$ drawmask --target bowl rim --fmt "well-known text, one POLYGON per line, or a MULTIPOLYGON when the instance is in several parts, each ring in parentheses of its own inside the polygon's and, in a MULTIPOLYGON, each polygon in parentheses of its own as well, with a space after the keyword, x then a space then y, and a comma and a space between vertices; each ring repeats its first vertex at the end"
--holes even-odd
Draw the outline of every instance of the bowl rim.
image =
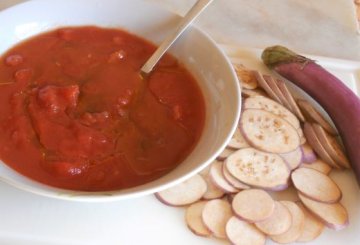
MULTIPOLYGON (((18 181, 3 175, 0 172, 0 180, 12 186, 24 191, 43 196, 56 199, 76 201, 87 202, 99 202, 123 200, 140 197, 158 192, 179 184, 188 179, 206 167, 223 151, 230 140, 238 125, 238 121, 240 117, 241 105, 241 92, 240 83, 235 83, 237 97, 236 108, 238 108, 235 116, 236 120, 231 123, 231 129, 222 145, 207 160, 195 168, 183 175, 165 183, 157 186, 147 188, 143 190, 138 190, 134 192, 125 193, 121 193, 124 189, 119 190, 107 191, 92 192, 71 190, 54 187, 41 183, 21 174, 7 165, 7 164, 0 160, 0 164, 7 168, 15 174, 23 178, 25 182, 18 181)), ((224 60, 230 68, 232 65, 230 59, 225 53, 209 35, 198 27, 192 24, 188 28, 188 30, 194 30, 201 36, 209 41, 216 51, 223 56, 224 60)), ((21 3, 1 11, 0 10, 0 15, 9 11, 14 11, 18 8, 23 7, 27 5, 31 5, 35 3, 48 2, 47 0, 33 0, 21 3)), ((168 10, 163 9, 155 4, 143 2, 138 0, 120 0, 124 2, 136 2, 147 5, 151 5, 157 8, 165 13, 171 14, 175 17, 181 18, 181 16, 168 10)), ((79 0, 90 5, 100 1, 98 0, 79 0)), ((232 75, 235 79, 237 81, 236 71, 232 70, 232 75)), ((106 28, 106 26, 98 25, 94 22, 92 25, 106 28)), ((130 191, 133 188, 139 188, 141 185, 126 189, 130 191)), ((53 30, 54 28, 45 29, 45 32, 53 30)), ((73 27, 78 25, 69 25, 73 27)), ((56 28, 62 27, 60 26, 54 27, 56 28)), ((44 31, 39 32, 43 33, 44 31)))

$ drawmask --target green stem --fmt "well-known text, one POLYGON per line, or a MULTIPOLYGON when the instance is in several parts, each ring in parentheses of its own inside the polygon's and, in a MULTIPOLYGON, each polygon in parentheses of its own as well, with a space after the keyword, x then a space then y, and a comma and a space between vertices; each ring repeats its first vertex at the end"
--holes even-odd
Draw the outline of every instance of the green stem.
POLYGON ((269 47, 264 50, 261 57, 263 61, 268 67, 272 68, 277 65, 283 63, 289 63, 293 62, 306 64, 312 60, 297 54, 287 48, 282 46, 277 45, 275 46, 269 47))

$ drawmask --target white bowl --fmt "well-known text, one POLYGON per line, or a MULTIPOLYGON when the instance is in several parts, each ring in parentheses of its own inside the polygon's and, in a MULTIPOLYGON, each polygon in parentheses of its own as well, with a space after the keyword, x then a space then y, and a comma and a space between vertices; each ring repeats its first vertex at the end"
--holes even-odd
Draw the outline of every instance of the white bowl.
MULTIPOLYGON (((225 55, 207 35, 198 29, 190 26, 172 48, 170 52, 180 60, 191 72, 196 78, 203 92, 206 102, 206 113, 205 126, 201 138, 192 153, 175 169, 168 174, 150 183, 124 190, 103 192, 82 192, 65 190, 44 185, 19 174, 0 161, 0 179, 23 190, 46 196, 70 200, 94 201, 117 200, 149 194, 159 191, 182 182, 204 168, 224 149, 236 127, 240 112, 241 100, 241 95, 238 81, 229 61, 225 55)), ((96 25, 106 27, 118 27, 143 37, 157 44, 161 42, 168 33, 172 31, 178 22, 180 17, 151 4, 136 0, 79 0, 75 1, 53 0, 34 0, 11 8, 0 13, 0 21, 1 25, 0 32, 1 39, 0 46, 0 53, 4 52, 19 41, 39 33, 62 26, 96 25)))

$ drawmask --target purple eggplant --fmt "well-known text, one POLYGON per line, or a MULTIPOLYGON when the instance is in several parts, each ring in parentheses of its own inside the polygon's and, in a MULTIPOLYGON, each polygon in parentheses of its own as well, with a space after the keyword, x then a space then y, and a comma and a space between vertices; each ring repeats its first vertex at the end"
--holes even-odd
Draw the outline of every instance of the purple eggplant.
POLYGON ((319 103, 329 115, 337 128, 346 149, 346 152, 353 168, 360 187, 360 101, 356 94, 337 78, 315 62, 315 61, 295 53, 287 48, 280 46, 273 46, 265 49, 262 54, 262 60, 267 66, 305 91, 319 103))

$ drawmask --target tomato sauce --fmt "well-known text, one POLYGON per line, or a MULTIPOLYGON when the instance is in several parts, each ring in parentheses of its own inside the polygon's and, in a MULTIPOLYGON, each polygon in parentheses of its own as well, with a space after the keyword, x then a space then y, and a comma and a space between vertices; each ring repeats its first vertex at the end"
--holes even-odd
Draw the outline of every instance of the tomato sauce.
POLYGON ((165 55, 151 75, 144 79, 138 74, 141 67, 154 51, 156 47, 145 40, 122 30, 89 27, 63 28, 39 35, 16 46, 4 54, 0 60, 0 157, 2 161, 20 173, 32 179, 48 185, 72 190, 95 191, 103 191, 127 188, 143 184, 158 178, 172 170, 192 151, 200 136, 204 125, 205 109, 204 99, 198 86, 191 74, 170 55, 165 55))

